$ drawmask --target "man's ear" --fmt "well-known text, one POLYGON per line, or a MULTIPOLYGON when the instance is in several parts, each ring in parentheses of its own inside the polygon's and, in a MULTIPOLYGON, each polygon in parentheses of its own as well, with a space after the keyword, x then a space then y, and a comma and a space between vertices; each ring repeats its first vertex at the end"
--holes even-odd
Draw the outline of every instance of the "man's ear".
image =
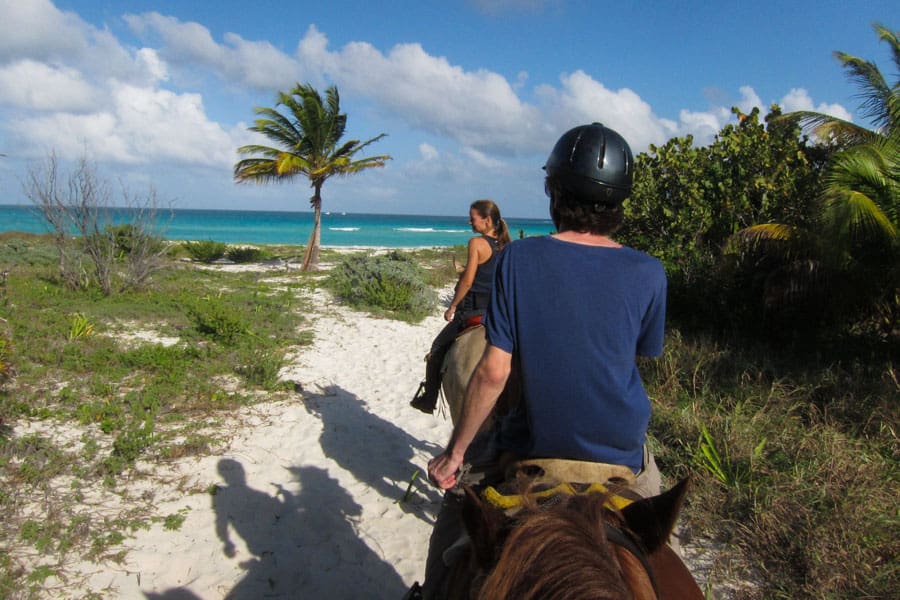
POLYGON ((668 491, 659 495, 637 501, 625 507, 622 512, 626 525, 643 543, 648 552, 652 553, 666 543, 674 527, 689 486, 689 479, 685 478, 668 491))

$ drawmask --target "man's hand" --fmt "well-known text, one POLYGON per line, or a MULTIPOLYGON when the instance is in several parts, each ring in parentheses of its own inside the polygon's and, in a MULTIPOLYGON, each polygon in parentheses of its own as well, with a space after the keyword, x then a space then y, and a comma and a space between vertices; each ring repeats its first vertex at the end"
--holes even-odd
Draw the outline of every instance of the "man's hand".
POLYGON ((457 474, 462 463, 462 460, 455 460, 448 451, 447 451, 428 462, 428 472, 429 480, 440 488, 445 490, 453 487, 457 482, 457 474))

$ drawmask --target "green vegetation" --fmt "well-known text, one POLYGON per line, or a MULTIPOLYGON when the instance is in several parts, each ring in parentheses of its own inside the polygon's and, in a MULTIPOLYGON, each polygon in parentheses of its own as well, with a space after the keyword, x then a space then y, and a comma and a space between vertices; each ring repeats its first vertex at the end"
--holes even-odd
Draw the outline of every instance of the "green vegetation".
POLYGON ((183 242, 182 246, 193 260, 205 263, 212 263, 224 257, 228 249, 227 244, 210 240, 199 240, 197 241, 191 241, 183 242))
POLYGON ((242 246, 233 246, 228 248, 225 253, 225 257, 232 262, 240 264, 245 263, 252 263, 265 261, 273 258, 273 254, 261 248, 242 246))
POLYGON ((650 439, 662 471, 672 479, 691 473, 694 483, 685 517, 694 531, 734 549, 734 560, 718 566, 713 578, 733 580, 748 572, 762 585, 753 598, 890 598, 900 582, 896 561, 900 547, 900 517, 896 500, 900 495, 900 470, 896 427, 900 419, 900 384, 894 361, 888 355, 875 353, 857 358, 823 348, 817 355, 782 352, 738 338, 714 340, 707 335, 689 335, 674 327, 669 333, 663 358, 642 363, 642 372, 654 405, 650 439))
MULTIPOLYGON (((763 339, 810 344, 841 331, 855 331, 883 339, 890 338, 900 325, 900 182, 898 164, 900 153, 900 78, 889 83, 874 63, 837 51, 836 56, 860 91, 862 113, 874 120, 876 131, 813 112, 784 114, 774 105, 762 123, 757 109, 746 115, 734 109, 739 123, 725 126, 710 146, 697 148, 690 137, 676 138, 637 157, 634 192, 626 204, 626 223, 619 239, 661 258, 670 278, 669 313, 680 321, 715 332, 737 331, 763 339), (801 134, 801 124, 814 125, 815 140, 801 134)), ((900 44, 895 33, 876 24, 875 33, 891 48, 895 70, 900 67, 900 44)))
POLYGON ((407 320, 419 321, 434 310, 437 298, 433 289, 427 284, 423 270, 408 253, 393 251, 386 255, 372 256, 360 255, 347 257, 333 268, 323 284, 330 289, 352 307, 386 313, 407 320))

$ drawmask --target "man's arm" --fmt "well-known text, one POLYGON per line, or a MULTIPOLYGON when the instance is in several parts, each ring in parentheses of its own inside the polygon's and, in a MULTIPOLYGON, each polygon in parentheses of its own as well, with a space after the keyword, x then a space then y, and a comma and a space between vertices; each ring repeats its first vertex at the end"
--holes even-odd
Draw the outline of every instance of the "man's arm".
POLYGON ((511 354, 494 346, 489 345, 477 366, 467 387, 466 396, 460 420, 455 427, 447 448, 442 454, 429 462, 428 469, 430 479, 443 489, 448 489, 456 485, 456 474, 463 461, 466 450, 493 409, 505 385, 511 370, 511 354))

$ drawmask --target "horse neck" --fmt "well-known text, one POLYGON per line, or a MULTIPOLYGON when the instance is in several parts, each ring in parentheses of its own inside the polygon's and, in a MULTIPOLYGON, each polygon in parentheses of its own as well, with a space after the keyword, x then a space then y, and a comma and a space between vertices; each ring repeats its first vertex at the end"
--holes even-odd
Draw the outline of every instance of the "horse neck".
POLYGON ((649 555, 648 559, 657 581, 665 583, 659 586, 659 600, 705 600, 704 595, 687 567, 677 553, 670 546, 666 545, 649 555))
POLYGON ((631 591, 633 600, 660 600, 657 595, 652 580, 641 561, 630 551, 618 546, 613 546, 613 552, 619 562, 620 568, 620 573, 626 585, 631 591))

